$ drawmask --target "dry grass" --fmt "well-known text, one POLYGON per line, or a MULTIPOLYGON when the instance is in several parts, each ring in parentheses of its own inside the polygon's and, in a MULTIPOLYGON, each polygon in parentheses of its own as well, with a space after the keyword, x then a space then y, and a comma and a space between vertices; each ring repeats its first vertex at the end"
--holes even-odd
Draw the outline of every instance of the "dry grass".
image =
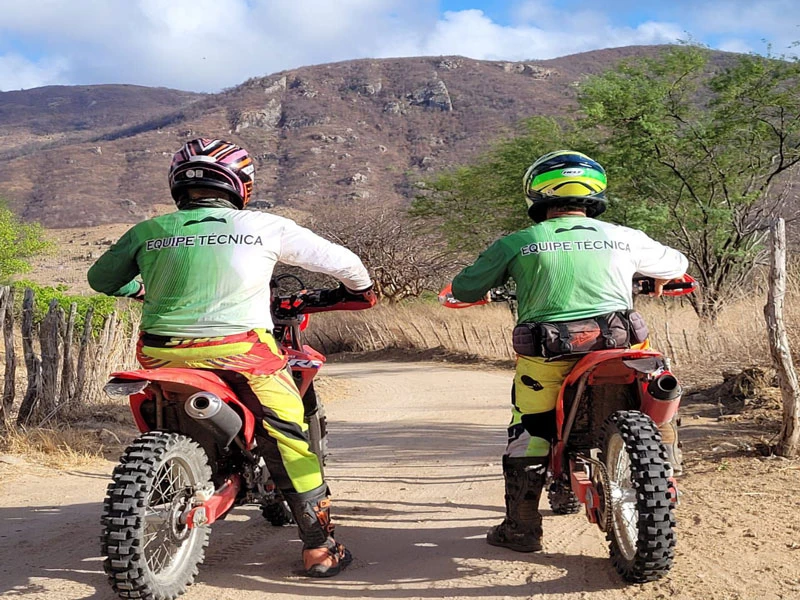
MULTIPOLYGON (((388 349, 398 349, 412 356, 429 357, 438 353, 473 356, 480 360, 507 361, 515 357, 510 343, 514 318, 506 305, 493 305, 461 310, 444 309, 435 302, 416 301, 395 305, 382 304, 368 311, 327 313, 313 316, 306 336, 310 344, 328 354, 340 352, 373 352, 388 349)), ((714 325, 701 323, 687 302, 674 299, 639 299, 637 308, 644 314, 650 327, 652 344, 673 358, 675 370, 684 382, 693 387, 708 387, 721 382, 723 373, 751 366, 764 366, 770 363, 763 312, 765 293, 755 293, 750 297, 733 302, 714 325)), ((27 430, 0 430, 0 453, 25 455, 36 462, 56 467, 73 467, 101 458, 104 451, 128 440, 115 438, 117 432, 129 428, 122 438, 134 436, 131 421, 125 405, 100 397, 99 387, 105 382, 99 379, 91 384, 99 389, 84 399, 89 401, 60 415, 66 424, 52 427, 27 430)), ((800 345, 800 291, 795 283, 786 300, 785 315, 791 339, 800 345)), ((124 341, 118 339, 106 362, 115 367, 124 361, 122 354, 129 349, 124 341)))
POLYGON ((448 310, 435 303, 416 301, 396 305, 382 304, 368 311, 348 312, 334 312, 313 316, 307 334, 311 344, 326 353, 345 352, 368 352, 390 348, 421 351, 440 349, 450 352, 476 355, 494 359, 508 359, 514 356, 511 346, 511 331, 514 321, 513 316, 506 306, 490 306, 460 310, 448 310))
MULTIPOLYGON (((342 352, 369 352, 391 348, 422 352, 438 349, 448 352, 474 355, 491 360, 506 360, 514 357, 510 334, 514 323, 513 316, 505 305, 477 307, 460 310, 445 309, 435 303, 418 301, 399 305, 381 305, 369 311, 346 313, 333 312, 314 316, 307 333, 312 345, 327 353, 342 352)), ((673 298, 657 299, 637 298, 637 307, 646 317, 650 330, 652 344, 671 357, 676 372, 689 384, 702 385, 718 382, 724 372, 752 365, 767 365, 770 361, 763 310, 766 295, 759 293, 732 303, 715 324, 702 323, 687 301, 673 298)), ((800 292, 795 285, 786 299, 785 316, 790 338, 800 344, 800 292)))
POLYGON ((32 463, 60 469, 87 466, 102 458, 106 446, 102 441, 101 431, 63 426, 56 428, 10 428, 0 432, 0 453, 26 457, 32 463))

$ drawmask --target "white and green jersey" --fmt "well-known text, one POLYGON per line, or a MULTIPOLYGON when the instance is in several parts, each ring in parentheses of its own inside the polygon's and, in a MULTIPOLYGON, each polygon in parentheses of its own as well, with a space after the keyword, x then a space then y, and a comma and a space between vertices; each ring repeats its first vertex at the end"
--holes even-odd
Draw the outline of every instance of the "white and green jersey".
POLYGON ((500 239, 480 255, 474 264, 464 269, 453 280, 452 291, 455 298, 467 302, 479 301, 491 288, 504 285, 510 276, 516 283, 519 322, 572 321, 632 308, 632 279, 635 274, 664 279, 678 278, 686 272, 688 261, 682 253, 656 242, 640 231, 581 216, 564 216, 547 220, 500 239))
POLYGON ((175 212, 139 223, 126 232, 89 270, 88 279, 92 289, 111 295, 133 295, 140 287, 134 279, 140 273, 146 290, 141 329, 152 334, 190 338, 231 335, 257 328, 272 329, 269 283, 276 263, 281 262, 334 276, 352 290, 366 289, 372 282, 360 259, 347 248, 329 242, 291 220, 271 214, 225 208, 197 208, 175 212))

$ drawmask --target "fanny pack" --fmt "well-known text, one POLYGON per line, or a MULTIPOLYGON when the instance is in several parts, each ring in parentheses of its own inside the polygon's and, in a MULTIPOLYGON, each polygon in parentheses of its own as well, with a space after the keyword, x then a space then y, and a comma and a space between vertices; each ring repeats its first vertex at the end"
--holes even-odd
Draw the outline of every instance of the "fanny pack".
POLYGON ((513 348, 517 354, 536 357, 552 358, 568 355, 584 354, 592 351, 619 348, 627 348, 634 344, 644 343, 648 336, 647 326, 641 314, 633 310, 622 312, 616 312, 576 321, 521 323, 513 329, 513 348))

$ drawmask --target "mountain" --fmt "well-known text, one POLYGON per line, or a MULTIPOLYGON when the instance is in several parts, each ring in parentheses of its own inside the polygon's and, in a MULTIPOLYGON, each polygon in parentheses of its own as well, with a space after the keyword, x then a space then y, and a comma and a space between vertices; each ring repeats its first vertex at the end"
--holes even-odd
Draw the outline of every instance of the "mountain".
POLYGON ((225 138, 246 147, 256 159, 255 199, 294 209, 311 211, 317 204, 362 202, 407 205, 416 182, 438 169, 470 161, 501 137, 509 135, 520 120, 531 115, 564 115, 575 109, 575 83, 588 74, 600 73, 625 57, 657 53, 664 47, 652 46, 602 50, 543 61, 510 62, 473 60, 457 56, 359 60, 300 68, 250 80, 217 94, 198 94, 167 89, 120 85, 46 87, 0 94, 0 194, 25 220, 35 220, 51 228, 85 227, 111 223, 130 223, 173 209, 166 182, 169 159, 185 140, 200 136, 225 138))

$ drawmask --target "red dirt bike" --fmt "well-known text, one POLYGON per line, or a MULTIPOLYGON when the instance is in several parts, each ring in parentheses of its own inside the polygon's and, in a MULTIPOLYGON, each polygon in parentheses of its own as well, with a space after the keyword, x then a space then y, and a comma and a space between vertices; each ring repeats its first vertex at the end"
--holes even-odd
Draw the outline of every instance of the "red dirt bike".
MULTIPOLYGON (((109 484, 102 514, 102 551, 105 569, 112 587, 122 598, 172 599, 183 593, 197 575, 209 537, 211 523, 224 518, 235 505, 259 504, 264 517, 276 527, 293 523, 289 508, 273 482, 260 452, 262 434, 254 413, 217 374, 210 370, 182 368, 162 368, 113 373, 105 389, 111 396, 128 396, 134 419, 142 434, 125 450, 109 484)), ((314 391, 313 380, 326 358, 302 341, 302 331, 307 324, 309 312, 368 309, 372 304, 341 289, 335 290, 305 290, 285 296, 273 295, 274 334, 288 355, 289 365, 303 399, 311 447, 323 463, 326 452, 326 423, 322 405, 314 391)))
MULTIPOLYGON (((681 397, 681 387, 670 369, 670 360, 656 350, 624 348, 592 351, 579 360, 563 383, 556 407, 556 437, 553 441, 548 472, 549 478, 548 499, 554 514, 575 514, 583 503, 587 518, 606 534, 612 563, 621 576, 632 582, 653 581, 664 576, 671 568, 676 540, 674 510, 678 497, 675 479, 658 427, 667 423, 676 415, 681 397)), ((664 296, 687 295, 695 289, 696 282, 686 275, 685 281, 667 283, 664 288, 664 296)), ((466 304, 455 300, 448 285, 439 296, 446 307, 457 308, 486 304, 489 300, 466 304)), ((633 293, 652 293, 656 282, 650 278, 636 278, 633 293)), ((500 288, 490 292, 491 301, 514 301, 516 293, 500 288)))

